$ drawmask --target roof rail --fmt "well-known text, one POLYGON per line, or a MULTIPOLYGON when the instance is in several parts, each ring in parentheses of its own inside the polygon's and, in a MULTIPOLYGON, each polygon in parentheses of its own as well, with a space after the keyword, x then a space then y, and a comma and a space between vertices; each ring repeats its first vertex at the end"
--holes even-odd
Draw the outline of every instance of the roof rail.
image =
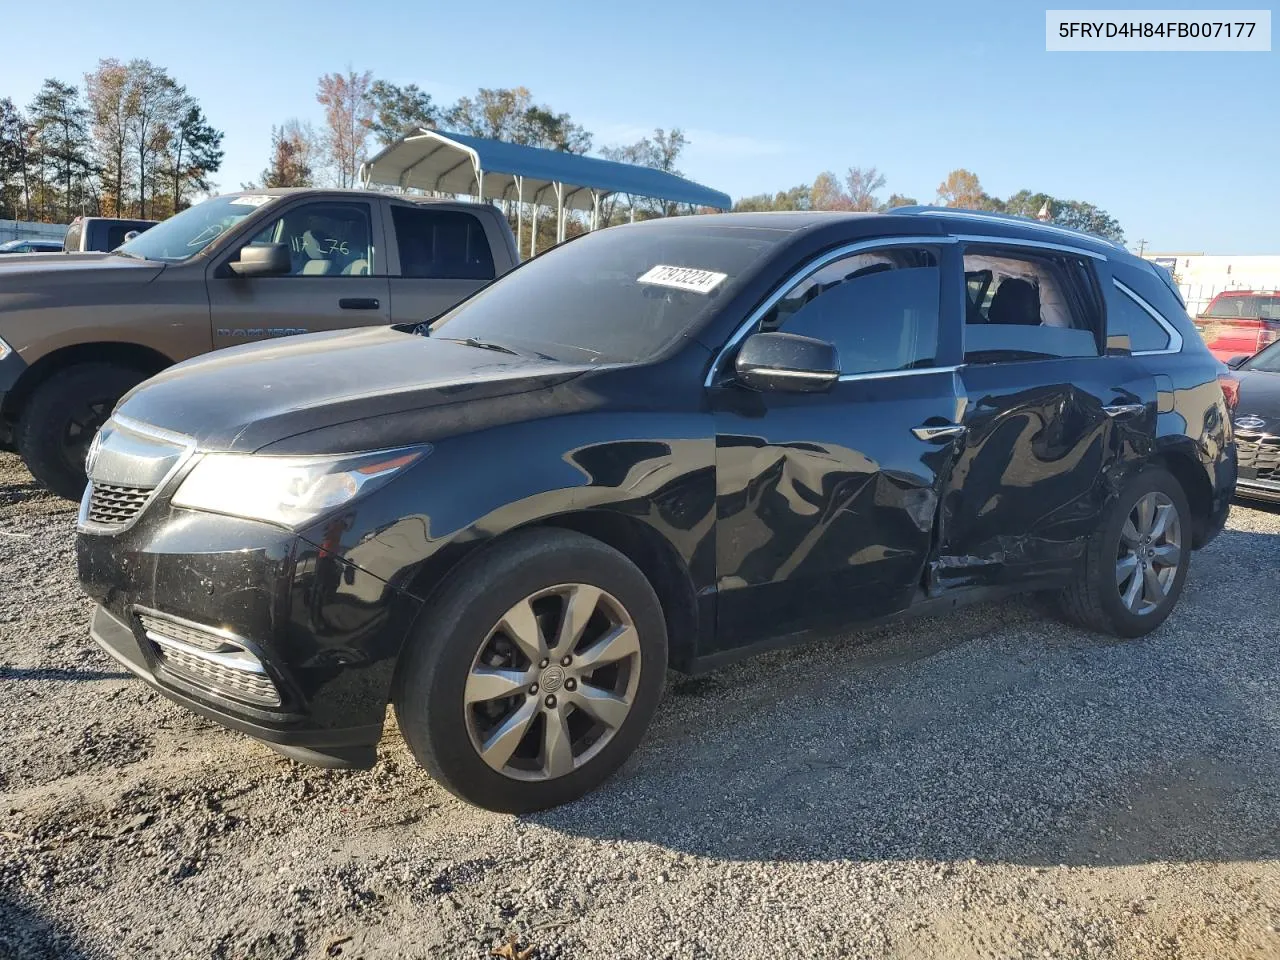
POLYGON ((1127 252, 1123 245, 1111 240, 1079 230, 1041 222, 1032 218, 1019 215, 973 210, 965 208, 922 205, 893 208, 889 212, 944 217, 950 217, 1013 223, 1028 226, 1051 233, 1076 239, 1082 238, 1127 252))

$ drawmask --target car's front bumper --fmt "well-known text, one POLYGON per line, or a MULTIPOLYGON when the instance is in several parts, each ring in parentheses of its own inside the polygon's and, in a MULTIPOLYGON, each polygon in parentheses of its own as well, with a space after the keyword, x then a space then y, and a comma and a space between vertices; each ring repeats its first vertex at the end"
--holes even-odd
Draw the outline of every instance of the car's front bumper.
POLYGON ((77 538, 78 571, 83 590, 98 603, 90 626, 93 639, 123 665, 170 698, 204 716, 257 738, 298 760, 328 766, 371 766, 383 726, 397 656, 420 602, 310 541, 263 524, 181 510, 157 502, 130 528, 112 536, 82 531, 77 538), (202 653, 199 645, 210 638, 231 637, 237 656, 253 665, 254 674, 228 673, 217 664, 223 653, 202 653), (237 681, 249 675, 267 697, 237 681), (196 645, 172 650, 184 637, 193 638, 196 645), (156 616, 175 630, 155 628, 156 616))
POLYGON ((1240 498, 1257 500, 1276 503, 1280 503, 1280 481, 1271 480, 1245 479, 1237 479, 1236 496, 1240 498))

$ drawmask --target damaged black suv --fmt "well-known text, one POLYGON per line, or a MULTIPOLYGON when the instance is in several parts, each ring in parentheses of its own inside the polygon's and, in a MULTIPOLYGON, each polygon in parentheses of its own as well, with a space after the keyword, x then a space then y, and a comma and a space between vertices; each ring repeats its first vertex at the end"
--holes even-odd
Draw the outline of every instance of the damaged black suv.
POLYGON ((93 447, 79 521, 78 560, 82 586, 97 602, 91 634, 114 657, 175 701, 304 761, 340 766, 372 765, 389 703, 415 756, 452 792, 489 808, 521 812, 567 801, 595 787, 633 751, 657 707, 667 666, 694 672, 803 635, 1025 591, 1043 591, 1072 624, 1129 638, 1154 630, 1176 605, 1193 553, 1222 529, 1237 476, 1229 413, 1218 371, 1164 272, 1103 240, 1019 219, 913 207, 884 215, 775 214, 684 217, 601 230, 530 261, 429 324, 329 333, 223 351, 169 369, 124 397, 93 447))

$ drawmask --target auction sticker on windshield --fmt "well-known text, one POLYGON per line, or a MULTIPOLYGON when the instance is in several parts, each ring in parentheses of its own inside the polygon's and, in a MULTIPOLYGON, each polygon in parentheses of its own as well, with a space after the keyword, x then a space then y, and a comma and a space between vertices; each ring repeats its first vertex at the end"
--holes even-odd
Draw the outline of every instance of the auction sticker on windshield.
POLYGON ((229 202, 233 205, 242 205, 256 207, 261 206, 276 198, 274 196, 268 195, 245 195, 234 198, 229 202))
POLYGON ((703 294, 709 293, 726 278, 728 274, 692 268, 663 265, 657 265, 638 278, 638 282, 668 287, 703 294))

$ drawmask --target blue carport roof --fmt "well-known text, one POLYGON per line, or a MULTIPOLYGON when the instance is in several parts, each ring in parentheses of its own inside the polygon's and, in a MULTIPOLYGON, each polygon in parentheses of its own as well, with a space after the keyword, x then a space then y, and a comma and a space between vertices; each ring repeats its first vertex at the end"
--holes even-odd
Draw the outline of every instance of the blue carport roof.
POLYGON ((523 178, 522 200, 556 206, 555 183, 563 184, 565 209, 592 210, 592 191, 599 195, 618 193, 723 209, 731 208, 729 195, 667 172, 641 166, 444 131, 422 130, 386 147, 362 167, 362 178, 368 183, 458 194, 477 195, 477 170, 483 171, 483 198, 515 200, 521 192, 517 178, 523 178))

